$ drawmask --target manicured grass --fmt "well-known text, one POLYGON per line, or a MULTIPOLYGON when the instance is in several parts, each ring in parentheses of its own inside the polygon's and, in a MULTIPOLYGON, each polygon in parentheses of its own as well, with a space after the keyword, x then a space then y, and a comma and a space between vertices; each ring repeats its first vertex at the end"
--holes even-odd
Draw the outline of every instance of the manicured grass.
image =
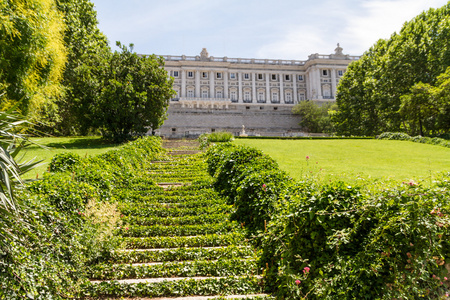
POLYGON ((83 157, 88 156, 92 156, 103 153, 118 146, 118 145, 109 143, 100 137, 46 137, 42 138, 30 138, 33 142, 38 144, 41 146, 32 145, 19 154, 19 159, 28 160, 36 157, 37 160, 44 160, 42 165, 24 175, 24 178, 36 178, 37 175, 41 176, 47 169, 52 157, 57 153, 70 152, 76 153, 83 157), (44 145, 46 148, 39 147, 44 145))
POLYGON ((237 139, 234 143, 258 148, 276 160, 282 169, 286 171, 293 177, 299 179, 305 176, 314 176, 325 180, 339 178, 346 180, 369 179, 391 179, 397 182, 413 180, 423 180, 428 184, 436 174, 443 171, 450 171, 450 149, 445 147, 415 143, 406 141, 370 140, 287 140, 265 139, 237 139), (308 155, 310 160, 305 160, 308 155))

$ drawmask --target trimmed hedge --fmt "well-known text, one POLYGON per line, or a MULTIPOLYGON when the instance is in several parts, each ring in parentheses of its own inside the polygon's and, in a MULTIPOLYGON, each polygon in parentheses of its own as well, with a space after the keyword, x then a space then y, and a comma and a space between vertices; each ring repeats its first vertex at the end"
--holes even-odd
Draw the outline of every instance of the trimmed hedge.
MULTIPOLYGON (((129 143, 117 149, 98 156, 84 159, 72 154, 61 154, 54 157, 50 168, 53 173, 46 173, 43 179, 34 182, 28 186, 26 190, 20 191, 18 196, 22 211, 17 217, 22 219, 25 225, 20 237, 0 251, 0 299, 74 299, 81 293, 82 287, 87 281, 86 267, 108 258, 111 253, 119 244, 120 239, 111 238, 113 228, 118 225, 120 215, 114 202, 119 188, 133 184, 144 183, 142 174, 146 172, 146 165, 164 154, 160 139, 155 137, 146 137, 129 143)), ((145 187, 151 190, 157 188, 154 182, 146 180, 145 187)), ((118 198, 126 196, 119 193, 118 198)))
POLYGON ((450 269, 450 173, 444 175, 429 188, 411 181, 392 188, 384 188, 380 185, 374 186, 354 186, 338 181, 322 185, 313 179, 295 182, 275 166, 264 168, 260 166, 257 158, 265 156, 256 149, 231 145, 221 145, 210 148, 207 153, 208 168, 215 178, 214 186, 222 193, 226 193, 235 207, 232 218, 245 223, 247 234, 257 238, 252 239, 261 250, 260 267, 265 269, 264 280, 269 291, 276 293, 277 299, 373 299, 423 299, 436 298, 448 291, 450 275, 444 266, 450 269))
POLYGON ((450 141, 437 137, 432 138, 430 137, 426 137, 418 136, 412 137, 405 133, 397 133, 385 132, 387 133, 382 133, 378 138, 378 139, 385 140, 402 140, 415 142, 420 143, 435 145, 441 146, 445 147, 450 148, 450 141))

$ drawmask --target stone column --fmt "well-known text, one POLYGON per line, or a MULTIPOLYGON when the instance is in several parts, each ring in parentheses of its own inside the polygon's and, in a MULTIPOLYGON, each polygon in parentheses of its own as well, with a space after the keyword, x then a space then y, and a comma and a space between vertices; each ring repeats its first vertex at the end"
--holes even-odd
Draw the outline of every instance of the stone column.
POLYGON ((215 82, 214 71, 211 71, 210 74, 210 93, 209 98, 215 98, 215 82))
POLYGON ((284 98, 284 86, 283 82, 284 78, 283 79, 283 74, 278 75, 280 76, 279 81, 280 79, 280 103, 285 103, 284 98))
POLYGON ((200 84, 200 71, 197 70, 195 74, 195 93, 194 97, 201 98, 201 94, 199 93, 201 93, 200 84))
POLYGON ((270 103, 271 99, 270 88, 270 75, 269 73, 265 73, 266 81, 266 95, 265 99, 266 103, 270 103))
POLYGON ((321 78, 320 69, 317 68, 316 70, 316 74, 317 90, 317 98, 320 100, 324 99, 323 98, 322 91, 322 87, 321 78))
POLYGON ((336 70, 334 69, 332 69, 330 70, 331 74, 331 96, 334 100, 336 97, 335 97, 336 95, 336 70))
POLYGON ((238 77, 238 84, 239 82, 238 91, 238 101, 239 103, 243 103, 243 98, 242 81, 242 74, 243 73, 239 72, 237 73, 236 73, 238 77))
POLYGON ((252 102, 257 102, 256 87, 256 77, 255 79, 256 74, 254 72, 250 74, 252 74, 252 98, 251 96, 252 102))
POLYGON ((293 95, 294 93, 293 98, 294 104, 298 103, 298 96, 297 81, 297 77, 298 75, 296 74, 291 75, 293 76, 293 95))
POLYGON ((181 70, 181 95, 179 95, 183 98, 187 97, 186 96, 186 72, 185 70, 181 70))
POLYGON ((223 74, 224 78, 224 98, 227 99, 229 98, 228 91, 228 72, 224 72, 223 74))

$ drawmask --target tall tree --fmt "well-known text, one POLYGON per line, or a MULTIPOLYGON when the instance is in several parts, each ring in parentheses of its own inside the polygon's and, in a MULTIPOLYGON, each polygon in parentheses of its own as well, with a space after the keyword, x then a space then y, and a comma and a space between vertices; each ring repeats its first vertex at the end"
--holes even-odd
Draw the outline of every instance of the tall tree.
MULTIPOLYGON (((139 56, 130 49, 118 43, 122 51, 116 51, 112 54, 105 54, 101 63, 86 67, 91 70, 84 74, 91 75, 94 80, 84 80, 89 86, 85 91, 90 91, 82 103, 87 103, 84 119, 85 127, 89 126, 100 129, 103 135, 117 142, 132 138, 146 133, 150 130, 155 130, 161 126, 166 116, 166 111, 170 100, 175 93, 172 87, 173 79, 169 79, 167 72, 164 68, 164 60, 155 56, 139 56)), ((97 60, 92 63, 100 62, 97 60)))
POLYGON ((60 83, 66 59, 66 52, 63 41, 64 25, 61 13, 57 10, 54 0, 0 0, 0 84, 6 88, 6 93, 0 102, 0 109, 4 110, 20 102, 17 109, 30 120, 40 120, 39 114, 43 107, 50 104, 61 94, 62 88, 60 83))
POLYGON ((84 114, 85 106, 79 100, 85 98, 86 90, 86 86, 84 82, 89 76, 89 68, 86 67, 91 64, 93 60, 102 60, 106 52, 111 52, 106 36, 99 30, 98 25, 97 14, 94 8, 94 4, 89 0, 57 0, 58 9, 63 13, 66 26, 64 38, 64 43, 68 51, 68 57, 63 77, 63 83, 65 90, 63 97, 59 98, 57 104, 57 109, 51 107, 46 111, 47 115, 46 121, 47 125, 46 130, 53 130, 53 133, 67 134, 77 134, 81 133, 86 134, 86 131, 82 131, 80 119, 84 114))
POLYGON ((389 40, 380 40, 361 57, 360 61, 352 64, 339 85, 337 95, 339 110, 333 119, 338 133, 343 134, 357 134, 374 135, 386 131, 399 131, 414 127, 407 124, 411 119, 407 120, 407 114, 399 112, 402 105, 401 97, 410 93, 412 87, 420 82, 434 85, 439 74, 443 73, 450 64, 450 3, 438 9, 431 9, 422 13, 404 25, 399 33, 394 33, 389 40))

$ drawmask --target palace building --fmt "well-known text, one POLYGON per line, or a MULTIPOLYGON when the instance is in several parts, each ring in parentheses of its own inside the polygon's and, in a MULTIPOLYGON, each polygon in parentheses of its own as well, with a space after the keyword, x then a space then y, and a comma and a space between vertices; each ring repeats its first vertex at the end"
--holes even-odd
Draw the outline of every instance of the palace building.
POLYGON ((301 135, 301 129, 298 125, 299 118, 291 113, 292 107, 300 101, 311 100, 318 102, 335 101, 336 88, 348 65, 360 57, 343 54, 343 50, 338 44, 334 54, 327 55, 313 54, 306 61, 292 60, 256 59, 217 57, 210 56, 205 47, 198 56, 182 56, 163 55, 166 70, 174 80, 173 87, 177 94, 170 102, 167 119, 162 127, 158 130, 158 134, 168 137, 192 137, 206 132, 229 131, 235 134, 242 133, 242 127, 250 135, 301 135))

